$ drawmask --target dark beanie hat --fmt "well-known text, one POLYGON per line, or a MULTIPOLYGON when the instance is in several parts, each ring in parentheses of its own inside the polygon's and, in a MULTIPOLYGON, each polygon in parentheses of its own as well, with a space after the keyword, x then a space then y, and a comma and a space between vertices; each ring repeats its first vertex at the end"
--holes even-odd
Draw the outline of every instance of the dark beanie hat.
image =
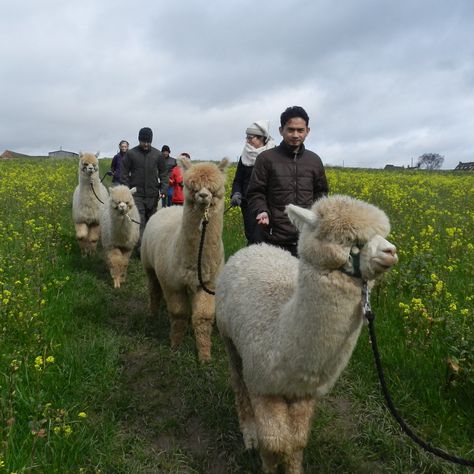
POLYGON ((144 142, 151 143, 153 138, 153 134, 152 130, 148 127, 143 127, 145 128, 140 129, 138 136, 138 140, 142 142, 144 142))
POLYGON ((164 152, 169 152, 170 154, 170 147, 167 145, 163 145, 161 151, 164 152))

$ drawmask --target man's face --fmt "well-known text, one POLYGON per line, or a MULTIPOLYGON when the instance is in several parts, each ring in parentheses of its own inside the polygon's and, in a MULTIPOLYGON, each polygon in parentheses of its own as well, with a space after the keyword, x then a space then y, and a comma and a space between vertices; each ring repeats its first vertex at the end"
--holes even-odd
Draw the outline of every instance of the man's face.
POLYGON ((128 144, 126 143, 121 143, 120 146, 120 152, 122 153, 126 153, 128 150, 128 144))
POLYGON ((299 148, 304 141, 310 131, 309 126, 308 128, 304 119, 299 117, 295 117, 287 121, 287 122, 284 126, 279 128, 280 134, 283 138, 283 141, 290 147, 295 149, 299 148))
POLYGON ((141 141, 139 141, 139 145, 142 150, 146 151, 150 150, 151 146, 151 142, 141 141))
POLYGON ((170 153, 169 151, 163 151, 162 154, 165 159, 167 159, 169 157, 170 153))

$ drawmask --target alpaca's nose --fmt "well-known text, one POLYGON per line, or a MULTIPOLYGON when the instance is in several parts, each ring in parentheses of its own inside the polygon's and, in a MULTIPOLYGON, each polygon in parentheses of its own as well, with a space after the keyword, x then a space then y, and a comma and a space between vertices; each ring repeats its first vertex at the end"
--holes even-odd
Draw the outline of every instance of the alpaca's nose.
POLYGON ((200 194, 198 194, 200 198, 204 198, 203 199, 208 197, 208 193, 204 191, 204 192, 202 191, 200 192, 198 193, 200 194))
POLYGON ((393 256, 396 254, 396 247, 392 245, 393 246, 387 247, 389 248, 384 249, 384 253, 387 253, 393 256))

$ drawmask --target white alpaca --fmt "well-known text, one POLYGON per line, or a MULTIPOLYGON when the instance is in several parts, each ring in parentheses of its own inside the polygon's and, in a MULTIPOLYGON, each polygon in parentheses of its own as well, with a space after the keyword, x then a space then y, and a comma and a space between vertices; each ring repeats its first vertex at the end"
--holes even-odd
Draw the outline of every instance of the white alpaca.
POLYGON ((102 210, 100 222, 101 232, 101 239, 107 265, 114 283, 114 288, 119 288, 121 283, 125 283, 130 256, 139 238, 140 222, 140 218, 139 213, 133 198, 136 188, 129 189, 127 186, 120 185, 111 188, 109 198, 102 210))
POLYGON ((287 473, 301 473, 303 450, 307 443, 315 400, 329 391, 348 362, 362 327, 363 317, 361 301, 363 280, 373 284, 373 280, 397 262, 396 248, 384 238, 391 228, 384 212, 372 205, 344 196, 333 196, 317 201, 310 210, 291 205, 287 206, 287 213, 300 232, 298 246, 299 260, 286 251, 266 245, 251 246, 241 250, 229 259, 217 281, 216 296, 216 320, 230 358, 231 382, 235 393, 240 425, 246 447, 258 447, 265 472, 273 474, 281 463, 287 473), (360 259, 360 276, 355 266, 360 259))
POLYGON ((75 189, 73 196, 73 204, 72 211, 73 221, 75 226, 76 236, 82 255, 90 255, 95 253, 98 240, 100 236, 100 226, 99 222, 100 218, 101 210, 108 196, 107 190, 104 185, 100 182, 98 156, 91 153, 80 153, 78 175, 79 183, 75 189))
POLYGON ((170 320, 170 336, 172 348, 178 346, 183 338, 190 318, 194 331, 199 360, 208 361, 211 357, 211 335, 215 314, 215 297, 202 289, 198 277, 198 252, 201 235, 201 224, 206 210, 208 214, 208 222, 202 254, 202 281, 205 287, 211 291, 215 290, 215 280, 224 262, 224 252, 222 237, 225 188, 225 170, 229 164, 227 159, 222 160, 219 164, 205 163, 192 164, 190 160, 183 158, 178 160, 184 169, 184 189, 185 199, 184 206, 174 206, 161 209, 150 218, 143 234, 141 248, 141 259, 149 280, 150 304, 152 312, 157 312, 161 293, 165 298, 170 320))

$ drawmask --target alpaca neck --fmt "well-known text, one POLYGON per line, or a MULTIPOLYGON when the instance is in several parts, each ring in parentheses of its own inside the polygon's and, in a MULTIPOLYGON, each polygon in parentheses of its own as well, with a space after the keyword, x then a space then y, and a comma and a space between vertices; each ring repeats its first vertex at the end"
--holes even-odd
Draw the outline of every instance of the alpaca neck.
POLYGON ((361 286, 357 279, 346 280, 341 284, 340 276, 333 273, 323 274, 316 271, 308 264, 300 260, 295 292, 292 297, 283 308, 280 315, 279 340, 278 344, 281 349, 277 366, 286 373, 293 374, 297 373, 301 379, 318 381, 322 367, 327 367, 330 360, 338 357, 338 353, 342 348, 346 349, 347 340, 352 340, 351 336, 360 331, 362 319, 357 317, 357 309, 361 299, 361 286))
MULTIPOLYGON (((189 256, 189 253, 197 255, 202 232, 202 222, 204 215, 204 210, 186 202, 183 209, 183 218, 181 224, 181 228, 179 232, 179 244, 182 249, 186 249, 186 255, 189 256)), ((206 228, 205 240, 203 248, 203 261, 206 261, 207 254, 215 251, 216 240, 221 240, 223 225, 223 202, 219 201, 213 206, 209 208, 208 221, 206 228)), ((189 262, 194 263, 194 259, 189 262)))
POLYGON ((96 185, 101 182, 100 181, 99 175, 98 173, 94 173, 90 176, 84 175, 83 173, 79 173, 79 180, 81 185, 84 186, 90 186, 91 182, 96 188, 96 185))

